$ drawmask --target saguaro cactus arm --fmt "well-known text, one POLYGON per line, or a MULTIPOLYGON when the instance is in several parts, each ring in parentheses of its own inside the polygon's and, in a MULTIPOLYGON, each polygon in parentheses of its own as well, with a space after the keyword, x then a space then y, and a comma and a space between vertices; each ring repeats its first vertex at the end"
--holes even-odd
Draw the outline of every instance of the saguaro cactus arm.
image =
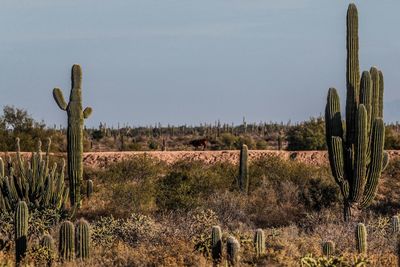
POLYGON ((61 89, 57 88, 54 88, 53 91, 53 96, 57 104, 62 110, 66 110, 68 105, 67 104, 64 97, 62 92, 61 89))
POLYGON ((83 112, 83 115, 85 119, 89 118, 92 113, 92 108, 90 107, 86 107, 83 112))

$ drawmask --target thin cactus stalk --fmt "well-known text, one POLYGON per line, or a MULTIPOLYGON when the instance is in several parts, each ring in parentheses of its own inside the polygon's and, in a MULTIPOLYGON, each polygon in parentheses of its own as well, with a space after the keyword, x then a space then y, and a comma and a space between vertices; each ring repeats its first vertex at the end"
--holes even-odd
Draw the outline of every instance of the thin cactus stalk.
POLYGON ((398 215, 396 215, 391 218, 392 233, 394 234, 398 234, 400 231, 400 219, 398 215))
POLYGON ((213 264, 217 264, 221 263, 222 257, 222 232, 220 226, 213 226, 212 229, 211 240, 212 238, 211 245, 213 264))
POLYGON ((75 234, 76 255, 77 258, 84 260, 89 258, 90 254, 90 229, 89 224, 86 220, 82 219, 81 219, 76 223, 75 234))
POLYGON ((235 237, 231 236, 227 239, 227 260, 228 266, 239 266, 240 246, 239 242, 235 237))
POLYGON ((26 202, 22 201, 20 201, 17 206, 15 213, 15 219, 14 223, 15 229, 15 244, 16 258, 16 262, 19 263, 24 257, 26 253, 28 245, 27 235, 28 233, 28 223, 29 213, 28 208, 26 202))
POLYGON ((323 255, 328 258, 329 258, 333 255, 335 248, 335 246, 333 242, 332 241, 328 241, 323 244, 323 255))
POLYGON ((248 157, 248 149, 247 145, 243 144, 240 151, 239 173, 238 181, 240 190, 240 191, 247 194, 248 193, 249 185, 249 176, 248 157))
POLYGON ((370 71, 364 71, 360 79, 358 56, 358 13, 355 5, 350 3, 347 14, 347 73, 346 77, 347 83, 346 115, 345 130, 343 128, 339 97, 335 88, 329 88, 325 112, 326 132, 326 139, 331 170, 336 182, 339 186, 344 199, 344 217, 346 221, 353 217, 357 217, 361 210, 369 206, 375 197, 378 187, 378 182, 382 172, 386 167, 389 161, 388 154, 383 150, 384 146, 385 127, 383 121, 383 73, 373 66, 370 71))
POLYGON ((86 191, 86 195, 88 199, 90 198, 93 192, 93 181, 89 179, 88 181, 87 179, 86 191))
POLYGON ((265 235, 264 231, 262 229, 258 229, 255 231, 254 240, 254 244, 257 258, 258 257, 260 257, 264 255, 266 251, 265 243, 266 245, 265 235))
POLYGON ((363 223, 359 223, 356 228, 356 245, 358 253, 363 254, 367 253, 367 231, 365 226, 363 223))
POLYGON ((68 164, 68 170, 70 200, 72 206, 77 206, 79 209, 81 202, 81 194, 80 190, 83 176, 83 129, 84 119, 86 119, 92 114, 92 108, 88 107, 83 110, 82 105, 82 71, 80 65, 73 65, 71 78, 72 86, 68 105, 66 102, 62 92, 58 87, 53 90, 53 95, 56 102, 61 109, 67 112, 68 117, 67 140, 68 164))
POLYGON ((75 247, 74 240, 74 225, 69 221, 64 221, 61 225, 59 231, 59 255, 62 261, 70 261, 74 259, 74 251, 75 247))

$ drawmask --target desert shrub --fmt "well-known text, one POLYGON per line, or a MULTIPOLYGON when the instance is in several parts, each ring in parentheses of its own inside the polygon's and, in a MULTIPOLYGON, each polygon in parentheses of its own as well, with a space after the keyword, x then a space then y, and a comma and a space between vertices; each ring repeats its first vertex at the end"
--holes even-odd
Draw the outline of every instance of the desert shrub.
POLYGON ((390 150, 396 150, 400 149, 400 136, 398 132, 396 130, 389 126, 386 126, 385 129, 385 149, 390 150))
POLYGON ((267 149, 268 147, 268 143, 264 140, 258 140, 256 143, 256 149, 263 150, 267 149))
POLYGON ((254 141, 252 137, 248 135, 244 135, 237 138, 235 142, 235 147, 236 149, 240 149, 241 148, 243 144, 245 144, 247 145, 249 149, 254 149, 255 147, 254 141))
POLYGON ((182 209, 187 210, 195 208, 200 206, 204 203, 204 199, 214 192, 231 188, 235 183, 236 170, 229 164, 221 164, 207 165, 200 161, 196 161, 190 162, 180 161, 171 166, 171 172, 161 179, 157 191, 157 204, 160 209, 173 210, 182 209))
POLYGON ((224 149, 233 149, 234 147, 234 145, 237 139, 238 138, 230 133, 222 133, 219 139, 221 143, 221 148, 224 149))
POLYGON ((325 133, 325 123, 322 117, 318 118, 312 118, 308 121, 306 121, 296 126, 290 127, 286 135, 286 138, 288 142, 288 150, 326 150, 325 133))

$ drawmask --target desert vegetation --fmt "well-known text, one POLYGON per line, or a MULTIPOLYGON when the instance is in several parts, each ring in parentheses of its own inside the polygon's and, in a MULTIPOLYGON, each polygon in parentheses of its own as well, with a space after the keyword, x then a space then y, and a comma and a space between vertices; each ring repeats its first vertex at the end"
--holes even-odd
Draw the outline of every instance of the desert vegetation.
POLYGON ((347 13, 347 61, 346 72, 347 90, 345 119, 342 119, 339 96, 335 88, 329 88, 324 118, 320 117, 295 125, 279 123, 247 123, 244 118, 241 125, 215 123, 196 126, 119 127, 115 129, 102 123, 98 129, 86 129, 83 122, 92 114, 92 108, 83 108, 82 68, 78 65, 72 66, 70 99, 67 103, 60 88, 53 89, 53 96, 59 108, 67 112, 68 120, 67 128, 48 127, 42 122, 37 122, 24 110, 8 106, 4 108, 0 121, 0 143, 2 151, 16 151, 0 161, 0 266, 311 266, 397 266, 400 261, 400 218, 398 213, 400 197, 400 157, 390 159, 385 149, 399 149, 399 125, 384 125, 383 116, 384 75, 375 66, 360 75, 358 53, 358 12, 355 4, 350 4, 347 13), (111 163, 102 168, 87 166, 84 170, 83 151, 160 150, 167 154, 169 150, 239 150, 238 162, 218 161, 211 163, 189 158, 166 163, 145 153, 111 163), (249 161, 249 155, 253 149, 294 150, 328 150, 327 162, 317 165, 296 161, 294 152, 288 159, 272 153, 249 161), (51 151, 67 153, 52 156, 51 151), (29 157, 21 151, 33 151, 29 157))

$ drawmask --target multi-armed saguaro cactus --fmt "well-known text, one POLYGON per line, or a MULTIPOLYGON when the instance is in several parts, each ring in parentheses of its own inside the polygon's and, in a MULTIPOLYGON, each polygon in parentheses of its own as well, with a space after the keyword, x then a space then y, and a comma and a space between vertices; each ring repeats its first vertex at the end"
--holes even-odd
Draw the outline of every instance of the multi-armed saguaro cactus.
POLYGON ((334 252, 335 248, 335 246, 333 242, 331 241, 326 241, 323 245, 323 252, 324 256, 328 258, 331 257, 334 252))
POLYGON ((367 231, 365 225, 362 223, 358 223, 356 229, 356 245, 358 253, 366 253, 367 251, 367 231))
POLYGON ((24 160, 20 152, 19 138, 16 142, 17 147, 16 162, 12 162, 9 158, 6 168, 2 159, 0 157, 0 212, 9 211, 14 210, 19 200, 24 200, 30 208, 43 209, 50 208, 58 211, 62 211, 64 205, 68 198, 68 188, 64 184, 64 164, 59 172, 56 163, 49 169, 49 152, 51 141, 52 140, 48 139, 45 158, 42 158, 41 149, 41 142, 38 140, 37 150, 32 155, 29 161, 24 160))
POLYGON ((383 120, 383 74, 374 67, 363 73, 360 81, 358 54, 358 13, 355 5, 350 3, 347 14, 347 89, 346 112, 346 125, 344 131, 340 109, 340 101, 336 89, 330 88, 328 92, 327 103, 325 112, 326 128, 326 139, 332 173, 342 192, 345 203, 344 216, 347 221, 353 215, 357 215, 361 209, 370 205, 376 193, 379 179, 382 171, 388 164, 388 154, 383 151, 385 130, 383 120))
POLYGON ((76 253, 76 257, 81 259, 83 260, 89 258, 90 254, 90 235, 89 224, 86 220, 82 219, 77 222, 75 230, 75 237, 76 253))
POLYGON ((214 226, 212 227, 212 231, 211 238, 212 238, 211 242, 212 242, 211 246, 213 263, 216 264, 217 264, 221 263, 222 255, 222 232, 220 226, 214 226))
POLYGON ((74 240, 74 226, 72 222, 68 221, 64 221, 61 225, 59 231, 59 255, 62 260, 66 261, 70 261, 74 259, 74 247, 75 249, 74 240))
POLYGON ((255 231, 254 240, 254 244, 257 258, 258 257, 264 256, 266 248, 265 245, 265 235, 263 230, 262 229, 258 229, 255 231))
POLYGON ((241 191, 242 192, 247 194, 248 193, 249 183, 249 178, 248 159, 248 149, 247 145, 243 144, 240 151, 239 171, 238 181, 239 187, 241 191))
POLYGON ((71 79, 72 83, 72 87, 70 95, 69 103, 67 104, 61 91, 58 87, 53 90, 53 95, 56 102, 61 109, 67 111, 68 117, 67 142, 68 162, 68 173, 70 184, 69 183, 70 191, 70 201, 72 206, 80 207, 80 190, 83 174, 83 129, 84 119, 88 118, 92 113, 92 109, 88 107, 83 110, 82 105, 82 91, 81 87, 82 83, 82 71, 80 65, 73 65, 72 70, 72 75, 71 79))
POLYGON ((15 227, 15 244, 16 258, 16 262, 19 263, 23 258, 24 257, 27 250, 27 246, 28 242, 27 238, 28 230, 28 222, 29 214, 27 204, 23 201, 19 201, 17 207, 16 206, 15 217, 14 225, 15 227))
POLYGON ((239 262, 240 245, 238 240, 235 237, 231 236, 229 238, 228 236, 226 248, 227 250, 227 260, 228 266, 238 266, 239 262))

